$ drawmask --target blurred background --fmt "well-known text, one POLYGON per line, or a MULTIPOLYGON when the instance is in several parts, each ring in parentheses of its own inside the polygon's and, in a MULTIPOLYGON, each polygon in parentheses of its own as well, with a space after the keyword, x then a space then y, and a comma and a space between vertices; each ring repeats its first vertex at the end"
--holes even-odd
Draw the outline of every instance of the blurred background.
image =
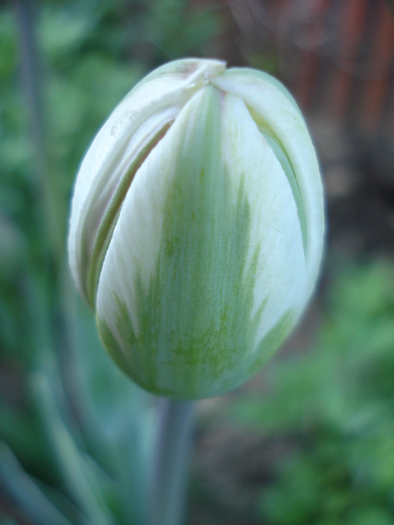
POLYGON ((0 10, 0 525, 140 524, 144 511, 144 497, 155 429, 155 400, 128 381, 106 356, 97 339, 92 315, 76 295, 68 273, 65 249, 69 200, 78 164, 100 125, 123 96, 150 70, 169 60, 191 56, 223 58, 232 66, 247 66, 262 69, 281 79, 302 106, 319 154, 326 189, 328 229, 325 263, 316 296, 302 324, 276 356, 250 382, 228 395, 199 403, 187 511, 187 524, 222 525, 394 525, 394 6, 390 0, 58 0, 2 0, 0 10))

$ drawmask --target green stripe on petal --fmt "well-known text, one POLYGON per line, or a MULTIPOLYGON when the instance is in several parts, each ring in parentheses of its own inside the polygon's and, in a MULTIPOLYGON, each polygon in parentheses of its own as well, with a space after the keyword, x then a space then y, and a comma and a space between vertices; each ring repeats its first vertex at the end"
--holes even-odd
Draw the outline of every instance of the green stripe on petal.
POLYGON ((300 222, 292 189, 281 164, 255 123, 242 99, 231 95, 224 95, 224 123, 225 129, 223 147, 225 161, 234 184, 239 178, 240 173, 244 174, 243 179, 251 212, 251 230, 247 271, 255 274, 254 301, 253 315, 264 305, 264 309, 259 317, 259 324, 255 344, 259 343, 285 313, 289 309, 300 312, 309 297, 306 288, 307 277, 300 222))

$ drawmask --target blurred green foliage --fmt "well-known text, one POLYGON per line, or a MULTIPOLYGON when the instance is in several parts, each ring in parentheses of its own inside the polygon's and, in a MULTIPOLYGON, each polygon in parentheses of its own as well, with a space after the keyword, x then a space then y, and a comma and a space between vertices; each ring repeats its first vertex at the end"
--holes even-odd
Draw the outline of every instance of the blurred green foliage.
POLYGON ((394 525, 394 265, 388 262, 376 262, 363 267, 349 269, 330 285, 327 310, 318 339, 311 351, 270 364, 264 373, 271 386, 269 394, 266 398, 243 398, 230 408, 231 416, 245 425, 259 428, 273 439, 287 439, 288 451, 277 466, 273 482, 263 489, 261 497, 261 515, 268 523, 286 525, 361 525, 365 524, 394 525))

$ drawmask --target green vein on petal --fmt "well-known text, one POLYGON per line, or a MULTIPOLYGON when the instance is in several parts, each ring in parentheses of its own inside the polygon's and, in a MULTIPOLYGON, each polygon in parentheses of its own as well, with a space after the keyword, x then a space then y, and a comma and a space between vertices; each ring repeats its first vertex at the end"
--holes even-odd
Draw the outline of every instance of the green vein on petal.
MULTIPOLYGON (((222 214, 221 224, 215 227, 210 239, 207 239, 210 212, 209 207, 213 204, 209 197, 210 191, 202 191, 200 202, 193 206, 193 192, 189 191, 192 177, 183 186, 175 181, 166 204, 169 213, 166 217, 156 272, 147 294, 141 280, 137 280, 137 308, 139 320, 139 334, 135 334, 126 306, 118 298, 114 299, 118 306, 117 327, 126 351, 121 350, 102 319, 98 321, 102 339, 112 356, 118 355, 116 361, 125 370, 125 355, 127 362, 127 372, 144 387, 158 394, 170 396, 182 391, 184 397, 191 398, 212 395, 234 387, 234 371, 242 367, 242 363, 253 345, 261 312, 257 312, 252 322, 254 277, 245 278, 244 273, 248 249, 250 212, 245 193, 241 187, 236 206, 231 205, 232 197, 224 176, 221 184, 228 189, 225 195, 218 193, 222 201, 216 211, 222 214), (188 214, 188 208, 191 215, 195 214, 195 226, 191 225, 189 229, 182 227, 183 219, 194 221, 188 214)), ((208 190, 209 185, 203 180, 209 178, 201 171, 200 181, 195 180, 195 186, 202 185, 208 190)))

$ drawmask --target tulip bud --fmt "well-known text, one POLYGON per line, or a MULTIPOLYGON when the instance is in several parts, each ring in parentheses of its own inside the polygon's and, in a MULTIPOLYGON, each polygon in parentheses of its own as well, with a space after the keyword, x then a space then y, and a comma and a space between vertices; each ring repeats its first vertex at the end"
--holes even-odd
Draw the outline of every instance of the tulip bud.
POLYGON ((82 163, 76 182, 70 222, 69 257, 73 277, 81 293, 96 313, 97 326, 103 344, 116 363, 140 385, 151 392, 180 399, 196 399, 220 394, 242 383, 270 357, 297 322, 313 291, 322 255, 324 220, 322 186, 315 151, 299 108, 284 87, 269 75, 252 69, 227 69, 222 61, 189 59, 172 62, 159 68, 139 83, 116 108, 95 138, 82 163))

